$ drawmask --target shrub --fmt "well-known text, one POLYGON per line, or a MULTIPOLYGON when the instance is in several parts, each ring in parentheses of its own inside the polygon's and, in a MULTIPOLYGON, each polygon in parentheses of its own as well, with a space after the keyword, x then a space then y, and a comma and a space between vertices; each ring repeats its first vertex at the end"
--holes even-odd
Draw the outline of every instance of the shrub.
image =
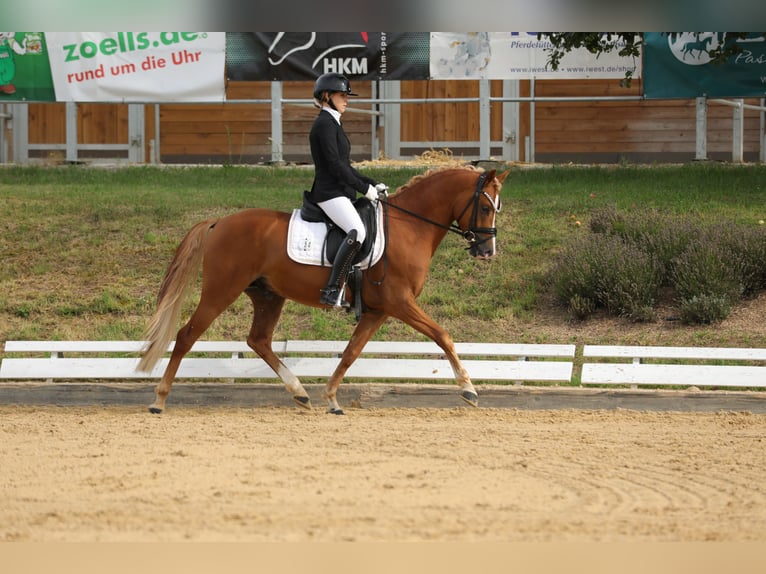
POLYGON ((591 236, 584 236, 577 239, 565 247, 556 258, 554 265, 549 277, 556 298, 567 307, 570 313, 577 319, 586 319, 596 308, 596 296, 598 277, 598 266, 594 259, 597 247, 595 238, 591 236))
POLYGON ((691 296, 691 297, 680 301, 680 319, 683 323, 690 324, 708 324, 720 321, 728 317, 731 312, 732 306, 732 301, 727 297, 723 295, 705 294, 691 296))
POLYGON ((673 287, 679 302, 682 321, 689 323, 710 323, 722 320, 728 316, 734 303, 739 300, 744 291, 740 258, 732 252, 732 242, 726 236, 735 234, 736 227, 728 225, 717 225, 701 230, 696 241, 690 243, 684 252, 674 260, 672 272, 673 287))
POLYGON ((687 323, 711 323, 725 319, 742 296, 752 296, 766 288, 766 228, 741 226, 732 221, 706 224, 693 216, 665 213, 650 209, 639 209, 627 214, 612 207, 604 207, 593 211, 589 227, 591 234, 577 237, 559 253, 552 267, 550 281, 557 299, 567 306, 569 312, 574 318, 585 319, 598 308, 604 308, 608 313, 642 321, 653 319, 655 302, 662 287, 670 287, 679 306, 681 320, 687 323))
POLYGON ((594 210, 591 215, 590 219, 589 228, 593 233, 608 234, 615 234, 622 235, 624 231, 625 221, 624 215, 618 211, 614 206, 605 206, 594 210))
POLYGON ((690 217, 660 212, 654 209, 639 209, 631 213, 629 217, 612 207, 606 207, 595 211, 591 219, 590 229, 595 233, 615 234, 625 241, 634 243, 639 249, 652 257, 659 266, 663 284, 670 284, 671 263, 685 248, 698 231, 698 227, 690 217))
POLYGON ((614 235, 592 234, 577 240, 559 254, 551 274, 553 289, 559 301, 566 305, 570 314, 576 319, 586 319, 597 307, 605 308, 609 313, 641 321, 653 319, 653 307, 660 284, 661 272, 654 259, 633 245, 614 235))
POLYGON ((742 287, 742 295, 749 297, 755 296, 766 287, 766 230, 763 226, 753 227, 739 226, 735 229, 731 224, 725 224, 714 228, 712 241, 721 241, 724 256, 732 262, 732 267, 736 272, 742 287))

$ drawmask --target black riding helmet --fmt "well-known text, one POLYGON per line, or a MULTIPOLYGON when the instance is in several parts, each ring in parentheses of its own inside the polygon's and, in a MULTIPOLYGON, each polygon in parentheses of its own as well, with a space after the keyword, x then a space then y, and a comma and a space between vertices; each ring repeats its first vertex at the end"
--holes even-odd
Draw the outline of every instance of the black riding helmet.
POLYGON ((347 94, 350 96, 358 96, 358 94, 351 92, 350 83, 347 77, 341 74, 335 73, 325 73, 318 77, 314 86, 314 98, 320 101, 322 92, 342 92, 347 94))

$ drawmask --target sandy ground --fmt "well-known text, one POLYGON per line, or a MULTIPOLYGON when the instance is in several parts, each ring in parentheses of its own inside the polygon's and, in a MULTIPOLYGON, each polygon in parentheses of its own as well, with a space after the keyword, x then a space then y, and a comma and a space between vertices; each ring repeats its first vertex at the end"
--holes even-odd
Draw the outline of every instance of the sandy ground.
POLYGON ((662 413, 619 410, 587 411, 577 410, 523 411, 508 409, 352 409, 343 417, 289 408, 172 408, 159 417, 135 407, 94 407, 0 406, 0 541, 50 542, 55 541, 515 541, 634 542, 763 541, 766 530, 766 448, 766 416, 744 413, 662 413))

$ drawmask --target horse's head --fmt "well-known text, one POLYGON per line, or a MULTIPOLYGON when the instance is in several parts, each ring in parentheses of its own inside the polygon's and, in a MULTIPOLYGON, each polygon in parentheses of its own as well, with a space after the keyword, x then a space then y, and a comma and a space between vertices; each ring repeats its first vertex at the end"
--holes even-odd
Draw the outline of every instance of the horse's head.
POLYGON ((496 251, 496 233, 495 220, 502 207, 500 192, 502 185, 508 174, 508 170, 496 177, 496 169, 478 175, 471 199, 456 219, 458 224, 463 231, 463 237, 469 241, 469 252, 474 258, 487 259, 493 256, 496 251))

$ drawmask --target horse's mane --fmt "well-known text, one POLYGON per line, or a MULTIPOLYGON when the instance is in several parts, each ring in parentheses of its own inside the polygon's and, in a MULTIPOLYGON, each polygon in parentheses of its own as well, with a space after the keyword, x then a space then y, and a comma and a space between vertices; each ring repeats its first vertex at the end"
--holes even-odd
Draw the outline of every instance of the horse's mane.
POLYGON ((449 165, 430 169, 422 174, 418 174, 414 176, 397 190, 397 195, 407 191, 420 182, 435 175, 449 171, 460 171, 483 172, 483 169, 472 165, 455 166, 449 165))

